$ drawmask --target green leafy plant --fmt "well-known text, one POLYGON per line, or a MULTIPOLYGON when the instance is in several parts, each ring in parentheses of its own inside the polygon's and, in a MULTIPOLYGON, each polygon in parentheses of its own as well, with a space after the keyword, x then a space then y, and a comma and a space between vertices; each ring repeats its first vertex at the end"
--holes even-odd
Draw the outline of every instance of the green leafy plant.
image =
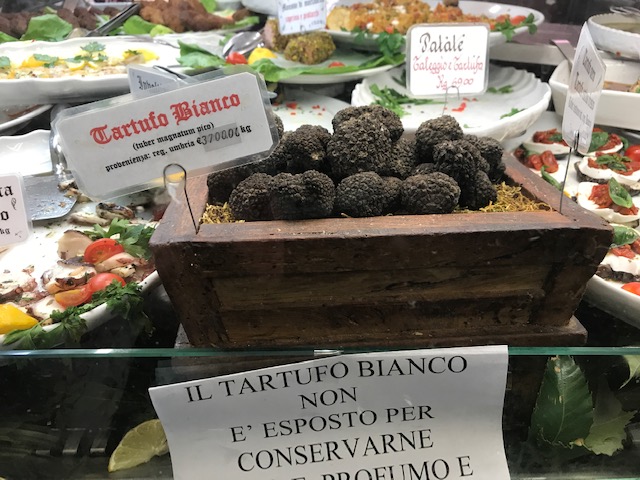
POLYGON ((623 448, 623 441, 626 436, 625 428, 636 412, 624 412, 620 403, 604 381, 598 381, 595 395, 590 392, 588 383, 583 372, 571 356, 556 356, 548 359, 532 418, 528 438, 544 449, 558 449, 570 457, 576 457, 588 454, 611 455, 623 448))
POLYGON ((71 24, 67 22, 54 13, 51 13, 31 18, 28 25, 27 29, 20 40, 33 40, 56 41, 60 41, 66 38, 73 28, 71 24))

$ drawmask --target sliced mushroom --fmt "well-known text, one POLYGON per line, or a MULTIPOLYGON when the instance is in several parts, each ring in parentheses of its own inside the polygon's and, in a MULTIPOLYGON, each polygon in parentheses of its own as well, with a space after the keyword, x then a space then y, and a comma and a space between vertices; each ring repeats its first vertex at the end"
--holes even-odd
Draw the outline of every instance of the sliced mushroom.
POLYGON ((83 256, 85 250, 88 245, 92 243, 92 239, 80 231, 74 230, 66 230, 58 241, 58 257, 64 260, 83 256))
POLYGON ((63 311, 66 309, 57 302, 53 296, 48 296, 40 300, 31 304, 27 309, 27 313, 41 321, 41 325, 46 325, 52 323, 50 319, 51 315, 54 311, 63 311))
POLYGON ((35 279, 28 274, 22 271, 15 272, 5 271, 0 274, 0 301, 4 302, 15 299, 24 293, 34 291, 37 287, 37 283, 35 279))
POLYGON ((96 269, 92 266, 87 265, 67 264, 59 261, 56 267, 43 273, 42 278, 45 290, 51 294, 57 293, 61 291, 72 289, 87 283, 89 279, 96 274, 96 269))
POLYGON ((110 224, 111 220, 99 217, 98 215, 85 212, 75 212, 70 215, 69 219, 73 222, 78 224, 89 225, 95 225, 106 226, 110 224))
POLYGON ((95 264, 95 268, 97 272, 105 272, 110 271, 114 269, 124 267, 129 265, 134 266, 138 264, 141 264, 142 260, 129 254, 130 253, 123 252, 112 256, 102 262, 95 264))
POLYGON ((132 209, 128 208, 128 207, 109 202, 101 202, 96 205, 96 214, 102 218, 111 220, 116 218, 129 219, 133 219, 135 215, 132 209))

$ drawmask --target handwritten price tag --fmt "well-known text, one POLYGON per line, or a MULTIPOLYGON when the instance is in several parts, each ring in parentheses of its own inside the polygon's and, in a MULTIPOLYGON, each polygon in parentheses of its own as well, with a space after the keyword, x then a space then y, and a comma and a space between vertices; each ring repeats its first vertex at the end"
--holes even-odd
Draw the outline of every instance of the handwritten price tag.
POLYGON ((471 94, 484 92, 487 88, 488 76, 489 27, 485 24, 464 24, 460 25, 440 24, 430 25, 415 25, 407 32, 408 52, 406 63, 407 79, 407 87, 414 97, 440 96, 449 93, 471 94))
POLYGON ((278 0, 278 25, 281 34, 285 35, 322 29, 326 26, 326 7, 325 0, 278 0))
POLYGON ((0 246, 6 246, 20 243, 27 240, 30 234, 31 224, 26 205, 22 177, 18 174, 4 174, 0 176, 0 246))

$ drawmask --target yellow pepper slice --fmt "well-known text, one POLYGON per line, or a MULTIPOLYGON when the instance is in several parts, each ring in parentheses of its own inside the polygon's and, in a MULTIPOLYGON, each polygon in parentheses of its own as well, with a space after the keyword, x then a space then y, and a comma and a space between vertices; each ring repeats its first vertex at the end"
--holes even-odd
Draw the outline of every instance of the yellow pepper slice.
POLYGON ((38 320, 30 316, 12 304, 0 304, 0 334, 5 334, 15 330, 22 330, 30 328, 37 324, 38 320))
POLYGON ((262 47, 258 47, 252 51, 247 60, 248 64, 250 65, 261 59, 266 58, 276 58, 276 54, 274 52, 267 48, 262 47))

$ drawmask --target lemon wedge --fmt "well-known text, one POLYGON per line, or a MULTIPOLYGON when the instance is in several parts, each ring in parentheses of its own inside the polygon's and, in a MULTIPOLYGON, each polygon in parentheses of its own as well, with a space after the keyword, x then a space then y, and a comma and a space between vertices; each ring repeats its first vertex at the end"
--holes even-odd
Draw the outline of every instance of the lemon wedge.
POLYGON ((70 71, 76 71, 84 69, 86 67, 87 63, 85 60, 79 61, 66 60, 66 64, 70 71))
POLYGON ((108 471, 113 472, 134 467, 147 462, 153 457, 166 454, 169 450, 165 433, 159 419, 152 419, 142 423, 127 432, 111 455, 108 465, 108 471))
POLYGON ((24 312, 17 307, 11 304, 0 304, 0 334, 5 334, 15 330, 22 330, 30 328, 37 324, 39 321, 24 312))

